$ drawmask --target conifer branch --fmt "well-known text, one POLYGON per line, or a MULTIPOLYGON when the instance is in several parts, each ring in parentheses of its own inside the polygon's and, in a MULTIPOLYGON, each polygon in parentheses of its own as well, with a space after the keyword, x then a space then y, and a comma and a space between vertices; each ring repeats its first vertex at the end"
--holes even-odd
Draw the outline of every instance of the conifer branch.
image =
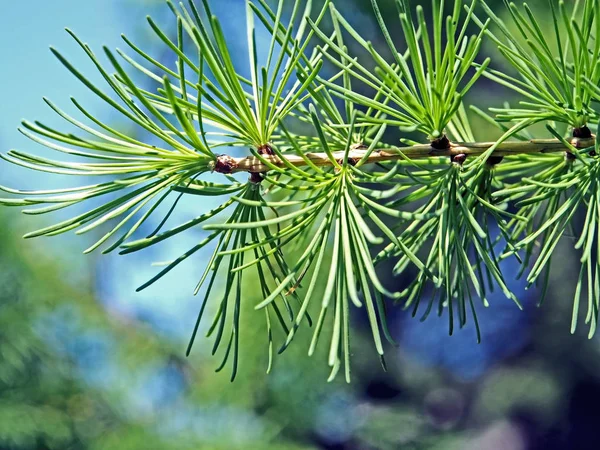
POLYGON ((341 371, 350 382, 351 307, 362 308, 369 322, 375 350, 385 368, 383 340, 394 342, 386 321, 387 298, 424 320, 431 314, 447 315, 449 334, 473 321, 478 343, 482 337, 476 311, 494 301, 498 291, 522 309, 522 304, 500 262, 511 259, 529 286, 540 286, 539 304, 549 290, 550 266, 561 238, 573 236, 581 264, 573 295, 572 332, 585 308, 590 337, 596 332, 600 311, 600 139, 594 136, 600 127, 600 0, 576 2, 572 8, 557 0, 550 1, 553 27, 547 32, 526 5, 524 14, 513 3, 505 2, 513 22, 509 27, 484 0, 455 0, 449 17, 440 2, 433 1, 430 21, 419 5, 414 16, 408 0, 395 0, 402 39, 394 40, 377 0, 372 0, 373 11, 387 49, 382 53, 335 8, 344 1, 325 0, 313 11, 312 2, 292 1, 291 11, 279 0, 274 11, 266 0, 248 0, 246 10, 249 76, 241 76, 224 32, 208 1, 166 2, 176 18, 177 40, 150 18, 150 27, 178 64, 169 67, 124 37, 133 55, 103 48, 109 63, 104 65, 88 45, 69 30, 106 83, 98 86, 56 50, 51 50, 72 75, 144 136, 133 136, 96 117, 75 99, 74 105, 92 124, 84 123, 47 99, 48 106, 77 130, 66 132, 38 122, 23 121, 22 134, 55 152, 56 159, 14 149, 0 156, 6 162, 58 176, 102 177, 99 181, 58 189, 23 190, 0 186, 0 205, 23 208, 25 214, 38 215, 90 204, 66 219, 26 234, 26 238, 101 231, 85 251, 127 254, 144 250, 195 228, 203 239, 170 260, 138 290, 147 288, 192 257, 201 257, 206 264, 193 292, 203 294, 187 354, 209 312, 214 314, 206 336, 213 338, 212 353, 221 355, 220 371, 230 362, 232 378, 237 374, 242 330, 240 314, 248 300, 265 316, 269 372, 276 344, 284 352, 301 327, 314 325, 308 354, 313 355, 322 335, 329 335, 330 381, 341 371), (466 95, 482 76, 519 94, 518 104, 489 109, 494 118, 472 104, 470 109, 503 133, 496 142, 477 142, 465 103, 466 95), (181 198, 190 195, 215 205, 181 224, 169 224, 181 198), (430 143, 396 147, 385 144, 386 128, 417 133, 430 143), (491 41, 514 70, 509 74, 479 55, 485 41, 491 41), (266 62, 259 61, 257 27, 268 31, 266 62), (403 280, 387 288, 379 272, 393 265, 390 275, 406 275, 403 280), (363 66, 353 50, 358 46, 370 55, 372 63, 363 66), (224 148, 249 148, 247 158, 222 153, 224 148), (545 127, 554 139, 537 139, 531 126, 545 127), (251 174, 245 181, 228 175, 238 172, 251 174), (149 235, 144 232, 152 220, 158 223, 149 235), (370 170, 362 165, 393 162, 370 170), (250 276, 257 288, 245 289, 250 276), (507 157, 497 170, 487 170, 507 157), (472 23, 480 29, 469 36, 472 23))
MULTIPOLYGON (((497 143, 494 142, 457 142, 444 149, 435 148, 431 143, 398 148, 389 148, 372 151, 363 164, 369 164, 400 160, 406 158, 415 159, 437 157, 452 157, 460 155, 473 156, 478 156, 483 154, 497 143)), ((495 158, 525 154, 569 152, 568 148, 559 139, 534 139, 527 141, 509 141, 498 144, 492 154, 495 158)), ((221 155, 213 165, 213 170, 220 173, 234 173, 238 172, 265 173, 272 169, 256 156, 233 158, 227 155, 221 155)), ((329 166, 333 162, 326 153, 320 152, 306 153, 306 159, 296 155, 285 155, 286 162, 276 155, 262 155, 270 164, 283 169, 290 164, 297 167, 308 165, 307 159, 317 166, 329 166)), ((589 138, 572 138, 569 144, 578 149, 583 149, 594 146, 595 136, 589 138)), ((359 147, 351 150, 348 154, 349 161, 359 161, 367 154, 368 149, 359 147)), ((345 151, 333 152, 334 159, 338 161, 344 159, 345 151)))

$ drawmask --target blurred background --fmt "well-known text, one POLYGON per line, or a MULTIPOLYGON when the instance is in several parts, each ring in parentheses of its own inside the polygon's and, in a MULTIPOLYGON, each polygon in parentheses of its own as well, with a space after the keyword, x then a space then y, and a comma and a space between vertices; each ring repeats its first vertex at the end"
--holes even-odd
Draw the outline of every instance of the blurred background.
MULTIPOLYGON (((267 376, 266 332, 262 321, 251 316, 254 299, 248 298, 238 379, 230 384, 228 374, 213 371, 219 362, 209 356, 208 341, 198 340, 190 358, 183 356, 201 299, 191 295, 203 260, 183 265, 145 292, 136 294, 134 289, 156 272, 150 262, 167 259, 197 240, 198 234, 170 240, 158 249, 123 257, 80 254, 95 237, 69 235, 31 241, 21 240, 23 234, 57 217, 26 217, 13 210, 1 209, 0 220, 0 450, 69 449, 453 449, 512 450, 599 449, 600 349, 598 338, 588 340, 583 326, 575 335, 569 334, 573 286, 565 281, 578 275, 578 258, 566 241, 555 258, 549 296, 542 309, 536 308, 538 293, 515 280, 512 288, 526 306, 524 313, 500 295, 490 308, 479 311, 484 341, 478 345, 471 326, 448 337, 446 317, 431 317, 423 324, 398 308, 391 308, 390 322, 398 347, 386 347, 388 372, 383 372, 373 349, 366 316, 355 310, 353 346, 353 382, 348 386, 341 377, 328 385, 325 353, 306 357, 308 332, 275 361, 273 373, 267 376)), ((53 44, 87 75, 96 78, 91 64, 63 29, 69 26, 99 54, 103 45, 122 48, 121 32, 161 59, 170 57, 152 36, 144 18, 147 13, 174 32, 170 12, 162 0, 66 0, 15 2, 3 0, 0 15, 0 47, 2 51, 0 127, 0 152, 16 149, 42 154, 46 151, 17 132, 20 119, 26 118, 69 129, 41 100, 44 95, 69 111, 69 96, 74 96, 95 114, 106 117, 114 113, 61 66, 47 49, 53 44)), ((213 0, 211 4, 219 17, 243 73, 247 59, 243 0, 213 0)), ((74 181, 34 173, 0 162, 0 184, 25 188, 49 188, 74 181)), ((339 0, 335 3, 362 32, 385 52, 368 0, 339 0)), ((482 79, 469 98, 482 108, 510 99, 510 94, 482 79)), ((196 200, 179 205, 175 220, 185 220, 198 214, 196 200)), ((492 140, 497 132, 476 121, 478 139, 492 140)), ((381 0, 384 13, 393 20, 393 0, 381 0)), ((541 14, 549 12, 542 1, 533 4, 541 14)), ((508 276, 517 270, 508 263, 503 268, 508 276)), ((482 53, 498 56, 488 44, 482 53)), ((495 58, 495 68, 502 68, 501 58, 495 58)))

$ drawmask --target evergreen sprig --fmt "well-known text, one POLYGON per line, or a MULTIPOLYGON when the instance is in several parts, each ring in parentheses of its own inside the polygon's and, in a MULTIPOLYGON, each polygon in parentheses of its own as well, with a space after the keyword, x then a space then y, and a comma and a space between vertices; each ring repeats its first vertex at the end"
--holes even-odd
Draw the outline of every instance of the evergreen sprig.
POLYGON ((248 1, 245 8, 249 70, 244 71, 229 50, 228 39, 206 0, 176 4, 166 0, 176 23, 172 32, 161 29, 150 17, 148 22, 175 62, 171 65, 155 58, 124 36, 129 52, 104 50, 107 65, 82 41, 69 31, 104 80, 104 88, 89 79, 55 49, 51 51, 76 78, 135 127, 129 134, 98 118, 73 98, 72 102, 84 119, 73 118, 47 99, 46 103, 78 131, 66 133, 37 122, 23 122, 22 134, 65 157, 65 161, 12 150, 1 158, 39 172, 101 178, 98 183, 62 189, 26 191, 0 187, 8 195, 0 204, 23 207, 26 214, 44 214, 66 209, 75 211, 70 218, 25 235, 31 237, 56 235, 72 230, 99 233, 87 251, 131 253, 151 247, 192 229, 202 229, 202 240, 164 266, 137 290, 145 289, 200 252, 213 249, 193 293, 204 295, 188 350, 189 355, 205 313, 215 313, 206 333, 213 341, 212 353, 221 352, 220 371, 231 361, 233 379, 238 369, 243 302, 260 297, 254 309, 266 319, 269 371, 275 350, 284 351, 304 326, 314 327, 308 354, 313 354, 323 332, 329 333, 330 380, 342 369, 350 381, 351 306, 365 309, 376 350, 385 368, 383 339, 394 342, 386 323, 387 301, 399 302, 424 320, 432 311, 448 316, 450 334, 472 317, 480 340, 477 302, 489 307, 490 293, 496 289, 522 307, 499 263, 508 257, 522 268, 519 275, 547 290, 552 257, 562 237, 575 236, 574 248, 581 253, 580 274, 574 288, 573 332, 578 319, 580 305, 587 296, 587 321, 592 336, 597 326, 600 294, 600 196, 597 127, 600 92, 600 14, 599 1, 550 1, 552 39, 532 9, 508 3, 504 12, 493 11, 483 0, 454 1, 448 16, 445 3, 433 0, 429 20, 420 5, 414 11, 407 0, 395 0, 398 16, 385 21, 376 0, 371 1, 387 50, 376 49, 344 16, 341 1, 328 0, 315 12, 310 1, 295 0, 288 10, 280 0, 275 11, 263 0, 248 1), (524 98, 516 107, 491 108, 494 117, 473 106, 471 110, 501 131, 497 141, 477 142, 464 97, 482 75, 524 98), (181 224, 165 228, 183 196, 219 199, 216 206, 181 224), (393 275, 413 274, 412 281, 397 289, 386 285, 380 264, 393 261, 393 275), (478 56, 486 40, 495 45, 514 73, 478 56), (426 144, 403 135, 401 147, 385 141, 386 131, 393 128, 425 135, 426 144), (531 125, 545 124, 551 139, 535 138, 531 125), (367 65, 349 50, 359 46, 372 60, 367 65), (257 42, 257 26, 272 36, 266 42, 257 42), (248 149, 244 157, 222 152, 235 147, 248 149), (268 49, 261 63, 258 48, 268 49))

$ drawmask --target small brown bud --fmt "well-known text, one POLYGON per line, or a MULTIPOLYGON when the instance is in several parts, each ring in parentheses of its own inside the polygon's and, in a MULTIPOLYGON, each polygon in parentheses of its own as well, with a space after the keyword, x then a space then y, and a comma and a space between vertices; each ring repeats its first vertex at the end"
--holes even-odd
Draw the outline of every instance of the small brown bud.
POLYGON ((574 138, 587 139, 591 138, 592 136, 591 130, 585 125, 583 126, 578 128, 574 128, 572 134, 574 138))
POLYGON ((450 148, 450 142, 446 135, 443 135, 443 136, 437 139, 431 141, 430 145, 437 150, 445 150, 449 148, 450 148))
POLYGON ((257 153, 260 155, 274 155, 274 152, 270 144, 264 144, 257 148, 257 153))
POLYGON ((219 173, 226 174, 230 174, 234 172, 238 165, 235 159, 228 155, 224 154, 218 156, 214 164, 214 171, 219 173))
MULTIPOLYGON (((359 159, 354 157, 348 157, 347 159, 348 165, 352 166, 356 166, 356 165, 359 161, 359 159)), ((336 161, 339 165, 343 165, 344 163, 344 159, 340 159, 336 161)))
POLYGON ((462 153, 461 154, 453 155, 451 157, 451 162, 462 166, 465 161, 467 157, 467 155, 462 153))
POLYGON ((263 174, 252 172, 249 177, 249 181, 254 184, 260 184, 263 180, 264 179, 262 175, 263 174))
POLYGON ((503 160, 503 156, 490 156, 487 160, 486 162, 488 165, 492 167, 497 165, 501 163, 503 160))

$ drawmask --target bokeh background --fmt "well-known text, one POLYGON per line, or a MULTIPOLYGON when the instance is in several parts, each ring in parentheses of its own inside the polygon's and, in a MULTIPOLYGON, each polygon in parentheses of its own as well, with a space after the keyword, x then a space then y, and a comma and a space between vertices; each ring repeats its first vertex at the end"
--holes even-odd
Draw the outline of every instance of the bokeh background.
MULTIPOLYGON (((247 299, 239 378, 230 384, 228 375, 213 372, 218 362, 209 355, 208 342, 200 340, 189 358, 183 356, 201 299, 191 295, 205 255, 173 272, 144 293, 135 294, 135 288, 156 272, 150 263, 169 258, 199 238, 200 230, 167 242, 161 248, 130 256, 84 256, 80 253, 94 237, 69 235, 24 242, 20 236, 51 218, 27 217, 3 208, 0 212, 0 450, 67 449, 438 449, 509 450, 600 449, 600 348, 598 337, 588 341, 584 327, 573 336, 569 332, 573 277, 578 273, 578 259, 567 241, 559 248, 552 273, 550 294, 542 309, 537 308, 538 293, 516 280, 512 286, 526 306, 523 313, 501 296, 479 315, 484 339, 478 346, 471 326, 448 337, 446 318, 431 317, 423 324, 398 308, 391 310, 391 327, 399 347, 386 347, 388 372, 383 372, 372 348, 368 326, 359 310, 354 316, 353 381, 349 386, 340 378, 328 384, 324 352, 308 358, 306 335, 276 360, 273 374, 266 376, 266 337, 262 319, 252 317, 252 298, 247 299)), ((62 28, 70 27, 99 53, 102 45, 122 47, 120 33, 126 34, 158 57, 169 58, 148 29, 144 17, 147 13, 174 30, 169 10, 161 0, 31 0, 24 2, 2 0, 0 10, 0 150, 19 149, 44 154, 44 150, 16 131, 22 117, 65 127, 42 101, 44 95, 69 111, 69 95, 103 118, 114 113, 69 74, 48 51, 48 44, 56 47, 93 79, 93 67, 62 28)), ((244 5, 242 0, 214 0, 210 3, 218 14, 242 72, 246 62, 244 5)), ((0 184, 25 188, 47 188, 73 182, 22 170, 0 161, 0 184)), ((336 4, 366 37, 384 49, 367 0, 336 0, 336 4)), ((483 80, 468 99, 483 108, 510 99, 510 94, 483 80)), ((185 220, 206 207, 195 200, 181 203, 174 220, 185 220)), ((492 140, 497 132, 476 121, 478 138, 492 140)), ((392 0, 381 1, 387 18, 395 12, 392 0)), ((549 12, 543 1, 529 2, 542 14, 549 12)), ((503 267, 507 275, 517 270, 507 262, 503 267)), ((489 44, 483 52, 497 56, 489 44)), ((495 66, 502 68, 501 58, 495 58, 495 66)))

